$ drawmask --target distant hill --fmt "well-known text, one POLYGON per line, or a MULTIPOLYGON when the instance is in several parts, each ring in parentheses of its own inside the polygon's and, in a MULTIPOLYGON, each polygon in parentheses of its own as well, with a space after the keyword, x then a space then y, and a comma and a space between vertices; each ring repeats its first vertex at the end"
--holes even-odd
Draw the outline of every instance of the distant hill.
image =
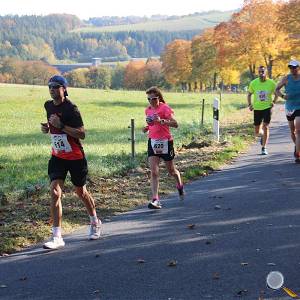
POLYGON ((82 62, 90 62, 92 58, 98 57, 105 61, 118 61, 127 60, 131 58, 160 56, 166 45, 175 39, 181 39, 190 40, 204 29, 214 26, 229 19, 233 11, 222 12, 216 11, 197 13, 185 16, 168 16, 156 15, 149 18, 145 17, 108 17, 94 18, 84 21, 73 15, 59 14, 44 16, 0 16, 0 63, 5 58, 15 58, 21 60, 40 60, 53 64, 63 61, 82 62), (114 24, 114 26, 104 26, 102 25, 114 24))
POLYGON ((199 30, 200 31, 206 28, 213 27, 221 22, 229 20, 234 11, 227 11, 223 12, 219 11, 208 11, 210 12, 196 13, 191 15, 166 17, 167 16, 154 16, 148 19, 140 18, 130 19, 129 17, 126 19, 121 19, 117 17, 111 17, 108 19, 107 17, 90 19, 88 23, 95 24, 92 26, 88 26, 80 28, 76 28, 73 32, 113 32, 136 31, 160 31, 162 30, 171 32, 199 30), (128 24, 114 25, 108 26, 106 25, 112 23, 114 24, 118 21, 125 24, 127 19, 128 24), (105 26, 101 26, 101 24, 105 24, 105 26))

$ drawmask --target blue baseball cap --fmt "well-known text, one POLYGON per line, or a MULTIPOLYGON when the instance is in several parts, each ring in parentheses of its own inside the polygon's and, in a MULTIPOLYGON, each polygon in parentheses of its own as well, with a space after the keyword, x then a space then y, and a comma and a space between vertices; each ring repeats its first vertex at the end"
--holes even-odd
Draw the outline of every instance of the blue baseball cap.
POLYGON ((53 76, 49 79, 48 84, 51 83, 57 83, 61 85, 65 88, 65 97, 68 96, 67 90, 66 89, 68 85, 68 82, 67 81, 63 76, 59 75, 55 75, 53 76))

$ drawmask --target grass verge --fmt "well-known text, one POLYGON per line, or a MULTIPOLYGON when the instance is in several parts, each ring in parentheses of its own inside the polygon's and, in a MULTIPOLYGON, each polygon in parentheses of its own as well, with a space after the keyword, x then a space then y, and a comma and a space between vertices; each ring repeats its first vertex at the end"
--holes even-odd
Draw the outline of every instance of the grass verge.
MULTIPOLYGON (((196 135, 193 131, 185 141, 187 145, 179 146, 175 162, 183 176, 185 183, 208 174, 221 167, 240 153, 246 150, 249 144, 253 141, 252 132, 252 126, 249 122, 249 115, 246 114, 246 110, 240 110, 236 116, 235 123, 228 123, 222 129, 222 142, 214 142, 209 131, 204 129, 196 135), (241 118, 246 118, 247 122, 241 122, 241 118)), ((49 195, 47 187, 36 184, 27 189, 12 202, 10 201, 0 207, 0 255, 6 255, 42 241, 50 235, 51 221, 49 217, 49 195)), ((94 197, 99 215, 104 222, 109 220, 111 216, 127 211, 145 203, 149 200, 150 186, 150 172, 147 167, 145 154, 139 154, 137 166, 133 169, 124 170, 119 174, 107 177, 91 176, 88 181, 88 187, 94 197)), ((82 203, 75 197, 71 185, 67 182, 64 192, 63 201, 63 229, 65 234, 87 223, 88 219, 82 203)), ((174 191, 174 179, 167 176, 165 169, 161 167, 160 194, 162 198, 174 191)))

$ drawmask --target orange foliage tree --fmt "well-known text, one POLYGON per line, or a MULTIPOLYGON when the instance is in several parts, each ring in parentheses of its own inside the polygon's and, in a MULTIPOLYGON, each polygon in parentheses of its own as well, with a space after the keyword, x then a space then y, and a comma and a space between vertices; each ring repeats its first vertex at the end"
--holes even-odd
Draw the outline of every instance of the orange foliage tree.
POLYGON ((203 88, 203 83, 207 86, 211 86, 216 89, 217 80, 217 76, 219 69, 217 65, 216 48, 213 39, 213 35, 214 31, 210 29, 205 31, 202 35, 197 36, 193 38, 191 47, 192 59, 192 78, 195 83, 195 91, 197 88, 197 82, 201 83, 200 84, 200 90, 204 89, 203 88))
POLYGON ((191 82, 192 68, 191 41, 181 40, 177 39, 167 45, 161 57, 164 75, 168 83, 176 85, 181 84, 181 87, 183 90, 186 89, 186 84, 191 82))
POLYGON ((235 69, 244 69, 247 65, 253 77, 257 66, 264 63, 268 70, 269 77, 272 78, 274 65, 283 58, 289 47, 287 43, 288 36, 282 28, 278 27, 277 22, 280 12, 280 4, 271 0, 245 0, 243 8, 239 12, 234 14, 229 22, 220 24, 215 30, 215 41, 218 48, 218 55, 223 58, 225 53, 229 64, 233 64, 235 69))
POLYGON ((282 3, 280 7, 280 11, 278 23, 278 26, 284 30, 288 35, 289 33, 289 38, 290 52, 288 56, 300 56, 300 0, 291 0, 290 1, 282 3))
POLYGON ((141 90, 145 88, 144 85, 144 76, 145 62, 141 60, 136 60, 138 61, 130 61, 127 65, 125 69, 124 77, 123 84, 124 82, 124 87, 128 89, 132 89, 141 90))

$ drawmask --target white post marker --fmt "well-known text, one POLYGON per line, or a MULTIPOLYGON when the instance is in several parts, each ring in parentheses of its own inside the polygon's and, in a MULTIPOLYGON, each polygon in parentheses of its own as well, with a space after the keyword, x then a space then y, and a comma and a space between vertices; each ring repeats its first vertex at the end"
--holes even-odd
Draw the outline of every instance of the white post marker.
POLYGON ((219 114, 220 102, 218 98, 215 98, 213 104, 213 132, 216 138, 218 142, 220 137, 219 120, 219 114))

